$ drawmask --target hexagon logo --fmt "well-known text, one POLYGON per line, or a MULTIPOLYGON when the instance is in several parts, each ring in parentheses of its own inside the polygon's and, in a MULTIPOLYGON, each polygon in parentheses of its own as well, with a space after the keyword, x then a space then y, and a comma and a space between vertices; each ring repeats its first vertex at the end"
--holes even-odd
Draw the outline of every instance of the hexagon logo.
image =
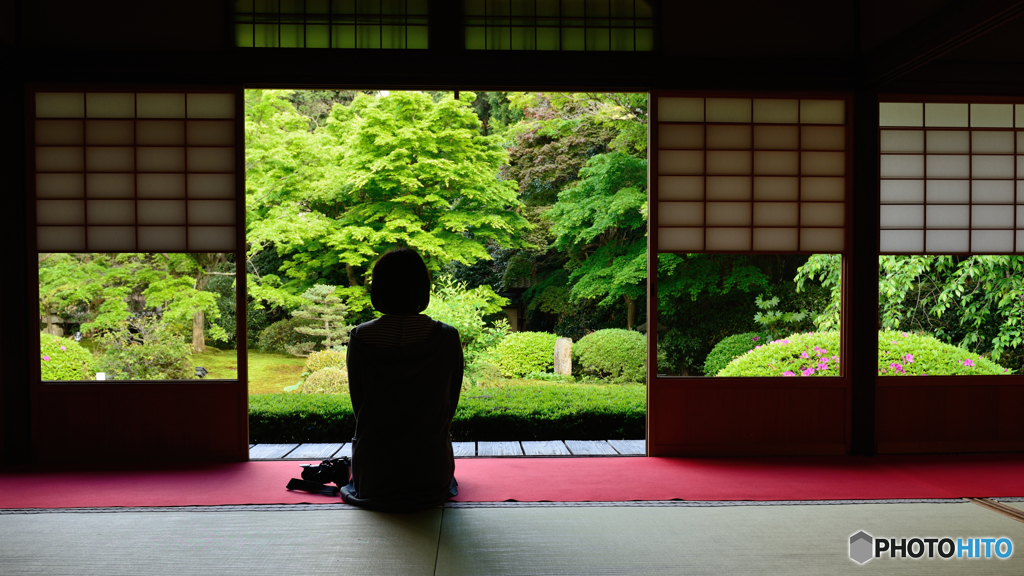
POLYGON ((873 557, 873 537, 862 530, 850 536, 849 549, 850 558, 860 564, 864 564, 873 557))

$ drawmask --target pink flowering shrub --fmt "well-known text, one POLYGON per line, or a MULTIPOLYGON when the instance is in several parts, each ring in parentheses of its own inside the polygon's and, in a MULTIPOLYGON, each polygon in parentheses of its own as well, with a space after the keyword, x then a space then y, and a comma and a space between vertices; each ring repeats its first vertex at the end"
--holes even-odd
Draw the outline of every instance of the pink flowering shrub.
POLYGON ((45 333, 40 333, 40 360, 42 381, 90 380, 94 378, 95 374, 92 370, 93 358, 90 352, 79 344, 70 339, 55 336, 45 333))
POLYGON ((839 354, 839 335, 837 331, 799 333, 765 343, 735 359, 716 374, 723 377, 770 376, 804 377, 809 376, 839 376, 840 359, 839 354))

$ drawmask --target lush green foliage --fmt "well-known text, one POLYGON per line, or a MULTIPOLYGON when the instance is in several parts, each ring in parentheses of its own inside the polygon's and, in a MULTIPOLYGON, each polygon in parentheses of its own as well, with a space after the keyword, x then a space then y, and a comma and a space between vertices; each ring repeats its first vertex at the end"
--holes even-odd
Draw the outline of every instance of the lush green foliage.
POLYGON ((495 364, 504 376, 511 378, 520 377, 533 372, 547 372, 553 367, 555 342, 558 337, 553 334, 541 332, 515 332, 507 335, 498 343, 494 350, 495 364))
POLYGON ((467 372, 472 373, 480 368, 479 363, 486 360, 482 357, 492 348, 508 333, 509 326, 507 320, 501 319, 490 324, 485 321, 486 316, 502 312, 502 307, 508 303, 507 299, 497 295, 489 286, 479 286, 469 290, 464 282, 459 282, 446 274, 435 278, 432 288, 430 303, 424 313, 433 319, 450 325, 458 330, 464 350, 464 356, 467 372))
MULTIPOLYGON (((646 391, 644 387, 631 385, 605 387, 574 385, 545 384, 533 386, 518 386, 505 389, 487 389, 475 394, 463 394, 453 420, 452 433, 456 441, 602 439, 632 439, 644 437, 646 418, 646 391)), ((355 423, 349 396, 345 394, 269 394, 250 396, 249 407, 250 441, 257 443, 312 442, 339 442, 353 437, 355 423)))
MULTIPOLYGON (((322 344, 325 349, 348 343, 351 327, 344 324, 347 308, 336 294, 334 286, 316 284, 301 295, 304 302, 301 309, 292 313, 293 318, 306 320, 307 324, 292 327, 296 332, 309 336, 323 338, 322 344)), ((297 356, 305 356, 311 353, 317 344, 308 340, 298 344, 286 347, 287 351, 297 356)))
POLYGON ((342 368, 346 367, 346 352, 335 350, 324 350, 310 353, 305 362, 305 368, 306 372, 313 373, 324 368, 331 367, 335 367, 342 368))
POLYGON ((642 333, 620 329, 605 329, 591 333, 572 345, 572 358, 574 370, 578 368, 583 374, 617 381, 645 383, 646 365, 647 339, 642 333))
POLYGON ((754 349, 735 359, 715 375, 720 377, 735 376, 838 376, 840 363, 839 352, 839 332, 820 332, 798 333, 754 347, 754 349))
POLYGON ((72 339, 59 337, 44 333, 40 333, 40 357, 41 379, 45 381, 76 380, 90 380, 94 378, 94 374, 92 370, 93 358, 90 352, 72 339))
POLYGON ((879 375, 997 375, 1008 374, 1011 370, 967 350, 944 343, 932 336, 925 334, 917 334, 899 331, 886 330, 879 333, 879 375))
POLYGON ((734 359, 753 349, 760 344, 770 342, 771 338, 760 332, 749 332, 726 337, 717 343, 708 355, 704 363, 704 371, 706 375, 714 376, 734 359))
POLYGON ((755 304, 759 310, 754 316, 754 320, 760 327, 761 331, 765 332, 772 339, 778 339, 785 335, 800 331, 809 322, 810 314, 806 309, 795 311, 785 311, 778 308, 779 302, 779 297, 763 298, 763 295, 758 295, 755 299, 755 304))
POLYGON ((329 366, 315 371, 305 378, 301 387, 303 393, 310 394, 339 394, 348 392, 348 375, 346 369, 335 366, 329 366))
POLYGON ((289 347, 295 346, 305 342, 311 342, 315 345, 324 342, 322 337, 302 335, 295 330, 296 327, 308 326, 311 321, 298 318, 290 318, 273 323, 261 332, 257 341, 258 348, 266 352, 287 353, 289 347))
POLYGON ((97 339, 104 352, 94 363, 96 372, 105 372, 107 380, 160 380, 195 379, 190 343, 167 323, 151 318, 132 318, 122 324, 120 329, 112 330, 97 339))

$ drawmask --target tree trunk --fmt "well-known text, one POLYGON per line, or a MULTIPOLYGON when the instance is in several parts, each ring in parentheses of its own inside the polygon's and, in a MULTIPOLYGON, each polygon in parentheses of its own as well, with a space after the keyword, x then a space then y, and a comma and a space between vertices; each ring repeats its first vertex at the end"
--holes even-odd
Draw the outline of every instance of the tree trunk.
POLYGON ((628 296, 624 296, 627 304, 627 329, 632 331, 634 323, 636 314, 636 300, 628 296))
POLYGON ((205 341, 204 332, 205 316, 204 312, 200 310, 195 313, 193 319, 192 342, 192 347, 193 353, 201 353, 205 351, 205 341))
POLYGON ((355 274, 354 269, 351 264, 346 264, 346 271, 349 282, 351 287, 355 287, 360 285, 355 274))

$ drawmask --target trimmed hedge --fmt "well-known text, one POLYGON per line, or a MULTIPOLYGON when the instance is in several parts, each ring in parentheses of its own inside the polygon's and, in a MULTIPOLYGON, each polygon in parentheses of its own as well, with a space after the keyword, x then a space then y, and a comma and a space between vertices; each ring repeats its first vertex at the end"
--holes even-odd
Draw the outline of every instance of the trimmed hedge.
POLYGON ((514 332, 505 336, 494 348, 495 364, 503 375, 508 378, 522 377, 529 373, 540 372, 549 372, 553 368, 555 343, 558 337, 554 334, 542 332, 514 332))
POLYGON ((72 339, 64 338, 41 332, 40 337, 40 355, 41 377, 42 381, 85 380, 91 380, 95 374, 92 370, 93 358, 90 352, 72 339))
POLYGON ((706 376, 714 376, 733 360, 760 345, 768 342, 771 339, 764 334, 756 332, 748 332, 729 336, 718 342, 707 356, 703 369, 706 376))
POLYGON ((637 382, 646 382, 646 353, 647 343, 646 336, 639 332, 624 329, 610 328, 596 331, 585 336, 572 346, 572 363, 584 374, 614 381, 637 382))
MULTIPOLYGON (((519 386, 502 389, 490 388, 463 394, 452 423, 452 434, 455 441, 539 440, 561 440, 570 439, 591 440, 644 438, 646 422, 646 388, 633 385, 605 387, 554 385, 519 386)), ((250 395, 249 414, 250 441, 256 443, 329 442, 347 442, 353 436, 355 423, 349 395, 293 394, 250 395)))
POLYGON ((330 366, 320 369, 307 376, 301 387, 303 393, 312 394, 335 394, 348 392, 348 375, 346 369, 333 366, 330 366))

